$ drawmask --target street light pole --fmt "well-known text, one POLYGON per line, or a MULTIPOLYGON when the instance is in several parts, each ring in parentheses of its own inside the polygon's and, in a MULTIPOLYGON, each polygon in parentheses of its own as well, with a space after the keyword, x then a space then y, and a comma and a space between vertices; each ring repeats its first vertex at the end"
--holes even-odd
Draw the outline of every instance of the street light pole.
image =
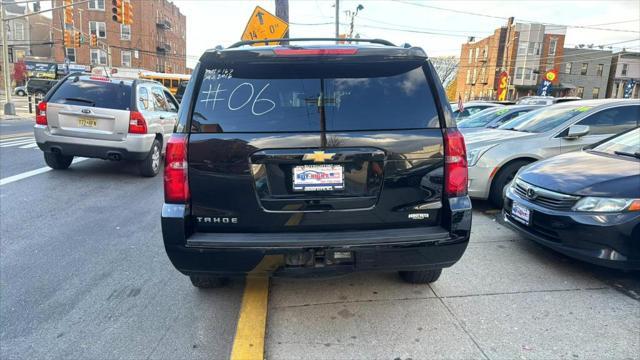
POLYGON ((5 96, 4 113, 6 115, 15 115, 15 105, 11 101, 11 84, 9 70, 7 37, 6 34, 5 13, 5 7, 3 1, 0 5, 0 25, 2 28, 1 34, 2 40, 3 71, 5 96))
MULTIPOLYGON (((335 38, 338 39, 339 39, 340 35, 339 24, 339 0, 336 0, 335 3, 335 38)), ((336 40, 336 44, 340 43, 338 42, 340 41, 336 40)))

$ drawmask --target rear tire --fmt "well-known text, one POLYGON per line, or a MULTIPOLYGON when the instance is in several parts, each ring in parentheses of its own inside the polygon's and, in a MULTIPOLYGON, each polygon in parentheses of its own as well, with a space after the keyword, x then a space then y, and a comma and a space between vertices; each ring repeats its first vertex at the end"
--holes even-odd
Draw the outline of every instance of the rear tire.
POLYGON ((73 156, 66 156, 58 153, 48 152, 44 152, 44 158, 47 165, 53 169, 59 170, 63 170, 69 168, 73 160, 73 156))
POLYGON ((490 202, 495 206, 502 209, 504 201, 503 196, 504 192, 504 188, 514 179, 515 175, 520 168, 530 163, 529 161, 523 160, 519 160, 509 164, 505 167, 500 170, 495 177, 491 185, 490 193, 489 198, 490 202))
POLYGON ((415 284, 425 284, 434 282, 439 279, 443 269, 431 269, 433 270, 411 271, 400 271, 399 274, 400 276, 405 282, 415 284))
POLYGON ((146 158, 140 163, 140 171, 143 176, 148 177, 154 177, 159 173, 161 156, 161 144, 159 140, 155 139, 153 143, 150 151, 146 158))
POLYGON ((16 95, 17 93, 17 95, 22 97, 26 95, 26 93, 24 91, 20 90, 18 91, 17 91, 16 95))
POLYGON ((189 277, 192 284, 194 286, 201 289, 209 289, 223 287, 227 280, 228 279, 221 277, 202 275, 190 275, 189 277))

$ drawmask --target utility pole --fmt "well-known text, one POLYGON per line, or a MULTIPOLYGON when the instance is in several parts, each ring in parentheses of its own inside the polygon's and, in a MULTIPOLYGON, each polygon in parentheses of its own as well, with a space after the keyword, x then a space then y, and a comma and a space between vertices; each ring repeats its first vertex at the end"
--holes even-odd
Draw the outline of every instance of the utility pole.
MULTIPOLYGON (((287 0, 275 0, 276 12, 276 16, 288 23, 289 23, 289 1, 287 0)), ((289 38, 289 31, 287 30, 283 37, 285 38, 289 38)))
MULTIPOLYGON (((340 35, 339 24, 340 13, 339 12, 339 0, 335 0, 335 38, 338 39, 339 39, 340 35)), ((336 40, 336 44, 339 44, 339 40, 336 40)))
POLYGON ((4 115, 15 115, 15 107, 11 100, 11 92, 10 75, 8 69, 9 64, 8 59, 8 48, 6 31, 5 16, 5 10, 4 1, 0 5, 0 24, 2 28, 1 34, 2 38, 3 73, 4 77, 4 88, 5 96, 4 115))

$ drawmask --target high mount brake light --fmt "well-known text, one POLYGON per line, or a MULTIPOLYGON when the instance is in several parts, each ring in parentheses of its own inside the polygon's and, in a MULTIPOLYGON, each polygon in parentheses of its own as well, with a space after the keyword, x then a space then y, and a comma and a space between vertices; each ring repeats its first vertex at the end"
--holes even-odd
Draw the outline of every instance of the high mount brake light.
POLYGON ((164 177, 164 188, 165 202, 170 203, 187 203, 190 198, 190 191, 188 181, 187 143, 187 134, 172 134, 167 143, 166 147, 164 177))
POLYGON ((280 56, 297 55, 354 55, 358 52, 358 48, 341 48, 319 49, 308 49, 278 48, 273 50, 275 54, 280 56))
POLYGON ((445 130, 444 138, 445 176, 445 194, 450 197, 454 197, 467 195, 468 187, 468 169, 467 164, 466 149, 463 135, 457 128, 449 128, 445 130))

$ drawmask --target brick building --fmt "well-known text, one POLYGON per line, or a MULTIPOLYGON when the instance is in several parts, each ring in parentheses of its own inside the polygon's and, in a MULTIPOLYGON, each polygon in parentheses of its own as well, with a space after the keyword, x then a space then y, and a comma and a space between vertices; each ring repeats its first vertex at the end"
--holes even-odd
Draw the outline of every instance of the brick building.
POLYGON ((565 27, 528 23, 515 23, 511 17, 506 26, 496 29, 493 35, 477 41, 471 41, 462 45, 457 81, 457 90, 464 100, 485 99, 496 99, 499 75, 505 70, 509 75, 508 99, 512 100, 522 96, 534 95, 539 82, 539 75, 548 70, 554 69, 558 70, 562 64, 564 41, 566 31, 565 27))
MULTIPOLYGON (((83 33, 84 43, 78 48, 63 47, 64 12, 60 9, 53 12, 52 19, 53 39, 54 43, 53 56, 56 62, 64 63, 66 57, 73 64, 132 68, 171 73, 186 73, 186 18, 175 4, 167 0, 131 0, 134 10, 133 26, 123 25, 112 20, 112 5, 110 0, 92 0, 87 3, 76 5, 73 10, 74 26, 66 25, 67 29, 72 28, 83 33), (98 46, 94 47, 90 46, 90 34, 97 34, 98 46)), ((64 0, 54 0, 56 6, 61 6, 64 0)))

